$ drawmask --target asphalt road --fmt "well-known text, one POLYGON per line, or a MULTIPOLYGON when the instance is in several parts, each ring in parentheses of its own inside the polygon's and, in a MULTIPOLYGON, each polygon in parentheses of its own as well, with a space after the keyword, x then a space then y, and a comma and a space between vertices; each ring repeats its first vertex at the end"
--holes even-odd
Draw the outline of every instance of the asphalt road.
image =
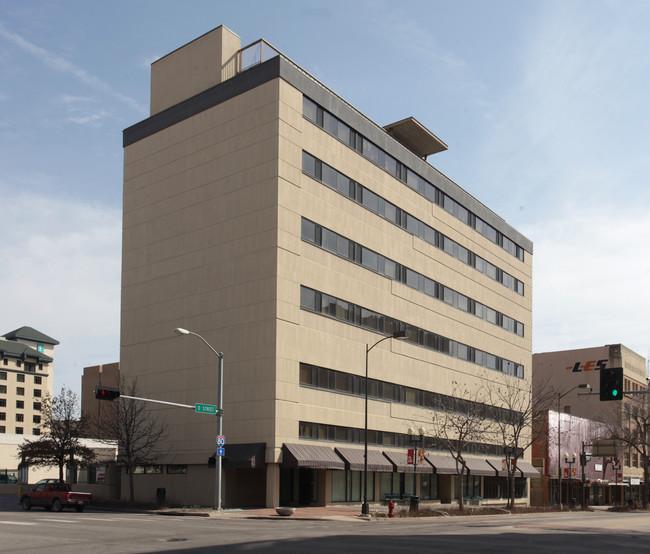
POLYGON ((600 552, 650 552, 650 513, 579 512, 556 514, 540 514, 367 521, 338 521, 275 519, 250 519, 226 516, 214 517, 166 516, 143 513, 104 512, 91 509, 81 513, 70 511, 55 513, 35 508, 28 512, 21 511, 15 497, 0 497, 0 552, 118 553, 173 552, 186 553, 213 552, 266 552, 299 553, 386 552, 521 553, 530 554, 556 552, 587 553, 600 552))

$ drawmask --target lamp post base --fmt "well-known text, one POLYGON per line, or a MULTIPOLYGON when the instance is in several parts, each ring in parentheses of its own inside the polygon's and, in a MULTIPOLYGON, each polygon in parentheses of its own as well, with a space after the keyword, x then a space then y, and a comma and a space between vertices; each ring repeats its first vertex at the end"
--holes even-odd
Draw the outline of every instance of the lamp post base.
POLYGON ((363 502, 362 505, 362 515, 369 515, 369 505, 367 502, 363 502))

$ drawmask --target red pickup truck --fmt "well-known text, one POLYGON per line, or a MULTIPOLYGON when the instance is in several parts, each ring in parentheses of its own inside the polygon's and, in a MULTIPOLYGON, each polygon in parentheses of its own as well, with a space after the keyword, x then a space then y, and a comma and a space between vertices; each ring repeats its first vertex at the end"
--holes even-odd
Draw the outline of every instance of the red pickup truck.
POLYGON ((30 510, 32 506, 41 506, 48 510, 60 511, 65 507, 73 507, 79 512, 83 511, 86 505, 92 502, 92 494, 83 492, 72 492, 70 486, 63 482, 43 482, 37 484, 30 492, 24 493, 21 497, 20 502, 24 510, 30 510))

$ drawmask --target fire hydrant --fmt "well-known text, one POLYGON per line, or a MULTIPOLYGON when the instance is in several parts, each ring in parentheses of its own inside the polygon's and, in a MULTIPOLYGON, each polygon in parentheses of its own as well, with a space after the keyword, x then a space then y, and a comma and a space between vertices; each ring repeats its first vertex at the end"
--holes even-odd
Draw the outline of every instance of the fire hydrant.
POLYGON ((388 517, 391 518, 393 517, 394 513, 394 504, 393 500, 389 500, 388 505, 388 517))

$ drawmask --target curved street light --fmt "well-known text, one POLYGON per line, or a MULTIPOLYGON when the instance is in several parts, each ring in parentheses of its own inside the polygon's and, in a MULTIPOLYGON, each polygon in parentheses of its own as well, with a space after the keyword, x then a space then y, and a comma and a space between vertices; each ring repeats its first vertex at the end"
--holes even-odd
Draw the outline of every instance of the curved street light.
POLYGON ((367 479, 368 457, 368 354, 373 348, 382 342, 389 339, 395 339, 402 340, 407 338, 405 329, 395 332, 391 335, 385 337, 376 342, 372 346, 366 345, 365 372, 365 413, 364 436, 364 462, 363 485, 363 494, 362 515, 369 515, 369 505, 367 501, 367 479))
MULTIPOLYGON (((217 438, 223 434, 222 430, 223 426, 223 353, 219 352, 210 345, 207 340, 200 335, 182 328, 175 328, 174 333, 181 335, 192 335, 198 338, 205 343, 208 347, 218 358, 218 388, 219 386, 217 408, 216 412, 217 418, 217 438)), ((216 467, 214 507, 220 513, 222 509, 221 499, 222 477, 222 457, 218 455, 215 450, 215 469, 216 467)))
POLYGON ((561 399, 573 391, 579 388, 585 389, 591 389, 591 385, 583 383, 575 386, 562 394, 558 393, 557 405, 558 421, 558 443, 557 447, 558 459, 558 503, 561 510, 562 505, 562 479, 561 456, 561 425, 560 402, 561 399))

